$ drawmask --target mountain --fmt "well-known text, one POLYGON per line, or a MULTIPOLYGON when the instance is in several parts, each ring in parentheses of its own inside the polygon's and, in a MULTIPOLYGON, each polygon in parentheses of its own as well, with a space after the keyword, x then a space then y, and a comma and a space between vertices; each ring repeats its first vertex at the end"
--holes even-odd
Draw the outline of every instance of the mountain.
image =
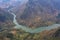
POLYGON ((7 9, 7 10, 11 8, 13 8, 11 11, 15 13, 17 16, 17 20, 19 24, 31 27, 36 28, 34 27, 39 27, 44 26, 42 27, 47 26, 54 24, 55 23, 60 23, 59 19, 60 21, 60 15, 59 17, 60 13, 59 10, 60 12, 60 1, 59 0, 55 1, 57 0, 25 0, 27 1, 23 0, 18 1, 20 0, 8 0, 10 1, 4 0, 5 1, 2 0, 2 2, 0 2, 1 6, 0 7, 3 8, 7 9))
POLYGON ((10 14, 7 10, 0 8, 0 31, 4 29, 10 28, 9 29, 13 27, 14 26, 13 21, 13 15, 10 14))
POLYGON ((60 12, 59 13, 60 9, 60 6, 59 8, 60 4, 59 0, 55 1, 56 0, 28 0, 27 2, 22 4, 22 5, 19 6, 14 8, 13 12, 17 15, 17 19, 19 24, 31 27, 35 28, 34 27, 48 26, 51 25, 55 23, 60 23, 60 21, 57 20, 60 20, 60 16, 59 18, 60 12))

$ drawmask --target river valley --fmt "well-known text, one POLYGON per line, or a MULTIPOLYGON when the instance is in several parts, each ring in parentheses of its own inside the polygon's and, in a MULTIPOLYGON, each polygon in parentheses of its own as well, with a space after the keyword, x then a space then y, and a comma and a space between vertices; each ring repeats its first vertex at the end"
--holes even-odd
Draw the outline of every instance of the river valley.
POLYGON ((45 30, 49 30, 60 27, 60 24, 55 24, 45 27, 41 27, 34 29, 21 25, 19 25, 16 19, 16 15, 14 13, 10 13, 14 16, 13 22, 16 26, 13 28, 20 29, 21 29, 27 32, 32 33, 37 33, 41 32, 45 30))

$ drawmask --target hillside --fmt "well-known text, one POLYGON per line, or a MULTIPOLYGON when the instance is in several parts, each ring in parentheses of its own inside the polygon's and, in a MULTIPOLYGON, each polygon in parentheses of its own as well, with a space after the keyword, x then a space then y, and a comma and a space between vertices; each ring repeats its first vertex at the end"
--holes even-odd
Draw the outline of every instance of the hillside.
POLYGON ((60 16, 60 11, 59 13, 60 9, 59 8, 60 4, 59 6, 59 1, 57 2, 53 0, 48 0, 50 1, 44 0, 27 0, 29 1, 21 5, 16 7, 16 9, 15 7, 13 12, 17 15, 17 17, 18 23, 22 25, 28 26, 32 28, 44 26, 42 27, 47 26, 54 24, 55 23, 60 23, 59 19, 60 20, 59 14, 60 16), (58 4, 58 5, 57 6, 57 4, 58 4))
POLYGON ((13 15, 10 14, 7 10, 3 9, 0 8, 0 32, 3 28, 4 29, 10 28, 14 26, 13 21, 13 15))
POLYGON ((60 28, 56 28, 58 29, 46 30, 39 33, 29 33, 22 30, 17 29, 13 29, 8 32, 8 31, 1 32, 0 35, 0 40, 60 40, 60 28))

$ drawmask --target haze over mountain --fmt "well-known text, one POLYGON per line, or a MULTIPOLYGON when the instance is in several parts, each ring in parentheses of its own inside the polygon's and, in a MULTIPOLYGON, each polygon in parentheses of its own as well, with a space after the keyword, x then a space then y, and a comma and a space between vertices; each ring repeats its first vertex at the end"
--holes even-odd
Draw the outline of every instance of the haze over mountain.
POLYGON ((12 6, 16 7, 14 6, 20 5, 26 2, 28 0, 0 0, 0 7, 3 8, 7 8, 12 6))

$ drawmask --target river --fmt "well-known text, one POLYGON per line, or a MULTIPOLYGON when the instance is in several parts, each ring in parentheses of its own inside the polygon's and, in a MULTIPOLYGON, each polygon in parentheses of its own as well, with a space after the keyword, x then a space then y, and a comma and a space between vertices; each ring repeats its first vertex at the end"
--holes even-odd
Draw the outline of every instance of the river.
POLYGON ((50 26, 45 27, 41 27, 34 29, 21 25, 19 25, 16 19, 16 15, 14 13, 10 13, 14 16, 13 22, 16 26, 13 28, 20 29, 21 29, 27 32, 32 33, 37 33, 41 32, 45 30, 49 30, 60 27, 60 24, 54 24, 50 26))

